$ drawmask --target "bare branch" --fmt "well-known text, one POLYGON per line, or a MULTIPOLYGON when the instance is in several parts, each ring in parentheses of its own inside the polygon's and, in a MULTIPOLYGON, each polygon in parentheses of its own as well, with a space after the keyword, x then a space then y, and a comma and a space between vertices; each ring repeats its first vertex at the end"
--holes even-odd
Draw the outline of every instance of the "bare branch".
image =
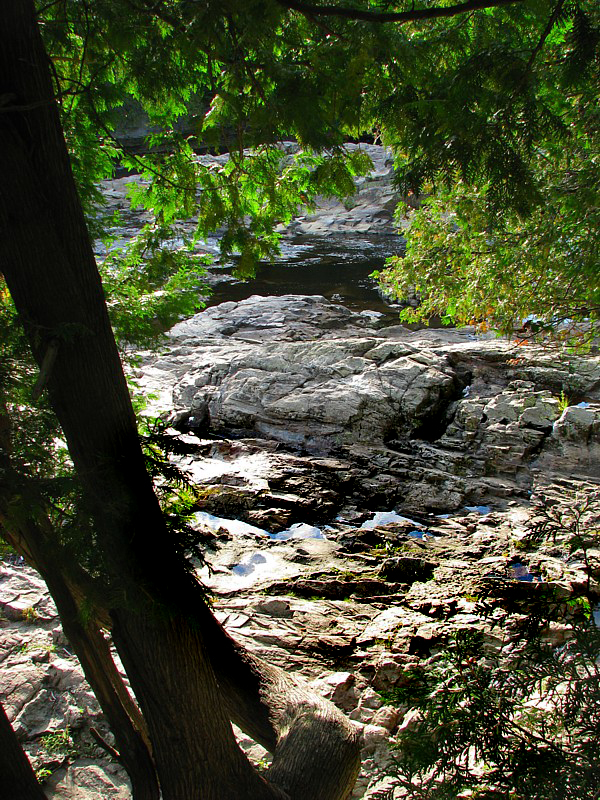
POLYGON ((297 11, 308 16, 334 16, 363 21, 377 23, 395 22, 401 24, 407 22, 446 17, 450 17, 480 9, 498 7, 513 4, 524 0, 471 0, 451 6, 422 9, 413 9, 401 12, 371 12, 349 7, 330 5, 316 6, 305 3, 300 0, 275 0, 278 4, 286 8, 297 11))
POLYGON ((541 35, 539 40, 532 52, 526 68, 526 74, 530 70, 538 54, 544 46, 546 40, 560 16, 565 4, 565 0, 559 0, 551 15, 545 28, 541 35))

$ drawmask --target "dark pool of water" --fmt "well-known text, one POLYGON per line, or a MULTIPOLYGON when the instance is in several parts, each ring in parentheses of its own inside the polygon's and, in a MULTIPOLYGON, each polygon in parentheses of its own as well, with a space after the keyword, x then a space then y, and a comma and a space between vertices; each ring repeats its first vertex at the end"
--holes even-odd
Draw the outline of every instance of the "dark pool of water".
POLYGON ((289 294, 308 295, 322 295, 355 311, 371 310, 382 313, 391 318, 397 318, 399 306, 387 302, 379 293, 376 282, 370 275, 373 271, 383 269, 387 257, 404 252, 404 240, 396 236, 337 236, 298 240, 283 245, 281 258, 272 264, 259 264, 256 277, 247 281, 236 280, 233 275, 234 264, 228 264, 217 270, 211 269, 216 280, 208 305, 215 305, 227 301, 240 301, 255 294, 277 296, 289 294))

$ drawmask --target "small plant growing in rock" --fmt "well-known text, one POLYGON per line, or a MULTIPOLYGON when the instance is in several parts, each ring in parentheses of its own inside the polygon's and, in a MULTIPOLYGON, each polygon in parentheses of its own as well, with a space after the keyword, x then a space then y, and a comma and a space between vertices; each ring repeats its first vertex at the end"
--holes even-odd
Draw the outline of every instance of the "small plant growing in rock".
POLYGON ((49 653, 56 652, 56 646, 54 643, 45 641, 41 642, 33 641, 21 645, 18 649, 18 653, 22 654, 39 651, 49 653))
POLYGON ((74 756, 77 752, 67 726, 65 729, 59 729, 47 734, 43 735, 40 740, 40 744, 43 750, 47 755, 65 758, 74 756))
POLYGON ((264 758, 260 758, 255 764, 256 769, 260 772, 266 772, 271 766, 271 760, 264 758))
POLYGON ((9 544, 0 536, 0 561, 9 560, 18 557, 16 552, 13 547, 9 544))
POLYGON ((516 539, 512 541, 512 545, 513 549, 520 551, 525 551, 529 548, 527 542, 521 539, 516 539))
POLYGON ((24 621, 29 624, 34 624, 39 618, 39 614, 35 607, 31 606, 23 609, 21 613, 24 621))
POLYGON ((570 398, 563 389, 560 393, 558 400, 558 408, 561 415, 571 404, 571 400, 570 398))
POLYGON ((58 729, 41 736, 39 740, 40 751, 38 754, 41 758, 43 766, 36 770, 36 776, 39 783, 43 782, 52 775, 53 771, 78 757, 94 758, 95 754, 92 745, 88 743, 75 743, 68 726, 63 729, 58 729))
POLYGON ((36 771, 36 778, 39 784, 43 784, 46 779, 52 775, 52 771, 46 768, 41 768, 36 771))

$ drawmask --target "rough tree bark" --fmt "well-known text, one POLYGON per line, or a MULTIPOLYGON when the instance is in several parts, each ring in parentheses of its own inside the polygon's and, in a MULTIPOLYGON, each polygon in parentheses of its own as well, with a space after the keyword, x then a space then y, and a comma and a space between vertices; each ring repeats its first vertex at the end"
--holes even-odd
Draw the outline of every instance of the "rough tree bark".
POLYGON ((34 772, 13 731, 3 706, 0 703, 0 797, 8 799, 17 798, 21 800, 47 800, 45 795, 37 780, 34 772))
POLYGON ((315 800, 343 800, 350 793, 358 768, 358 742, 353 727, 334 707, 306 691, 285 674, 244 653, 218 626, 203 600, 196 580, 184 571, 169 538, 143 460, 126 383, 108 320, 101 284, 72 175, 53 94, 47 59, 37 28, 32 0, 4 0, 0 13, 0 93, 6 101, 0 110, 0 266, 40 366, 51 349, 56 355, 46 382, 50 400, 59 420, 95 522, 95 541, 111 591, 107 602, 113 623, 113 636, 145 720, 152 746, 152 755, 164 800, 315 800), (268 782, 255 771, 236 744, 230 725, 230 716, 276 754, 268 782))

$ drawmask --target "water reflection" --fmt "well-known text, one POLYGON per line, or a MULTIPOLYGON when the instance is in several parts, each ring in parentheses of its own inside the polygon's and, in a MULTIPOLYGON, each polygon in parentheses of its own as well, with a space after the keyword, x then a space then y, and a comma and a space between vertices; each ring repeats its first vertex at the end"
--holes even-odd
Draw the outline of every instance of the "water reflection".
POLYGON ((234 263, 229 263, 219 268, 211 267, 214 280, 213 293, 208 302, 209 307, 227 301, 238 302, 255 294, 277 296, 290 294, 307 295, 322 295, 355 311, 372 310, 397 319, 398 306, 387 302, 379 294, 376 281, 369 276, 372 272, 383 268, 387 257, 404 252, 404 241, 401 237, 389 235, 373 236, 338 236, 305 239, 282 245, 282 256, 274 263, 260 263, 256 277, 247 281, 238 281, 233 277, 234 263))

